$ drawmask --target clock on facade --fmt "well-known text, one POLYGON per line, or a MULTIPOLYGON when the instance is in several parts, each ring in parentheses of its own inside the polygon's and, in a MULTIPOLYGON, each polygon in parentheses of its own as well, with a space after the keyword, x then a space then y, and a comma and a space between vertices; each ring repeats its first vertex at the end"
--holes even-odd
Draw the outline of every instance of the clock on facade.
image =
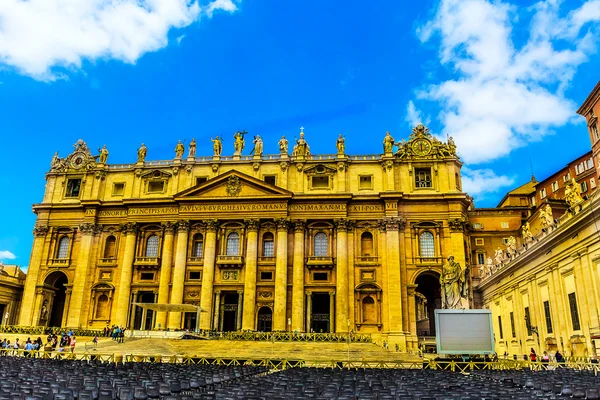
POLYGON ((421 138, 413 141, 412 145, 412 149, 415 154, 421 156, 428 155, 431 150, 431 143, 430 141, 426 139, 421 138))

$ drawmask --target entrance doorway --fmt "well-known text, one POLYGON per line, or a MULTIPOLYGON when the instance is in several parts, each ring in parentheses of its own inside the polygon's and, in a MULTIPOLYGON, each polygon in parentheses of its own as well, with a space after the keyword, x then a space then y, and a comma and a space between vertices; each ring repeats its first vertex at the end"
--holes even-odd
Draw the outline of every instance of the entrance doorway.
POLYGON ((257 330, 260 332, 271 332, 272 328, 272 312, 271 308, 267 307, 261 307, 258 312, 258 319, 257 330))
MULTIPOLYGON (((134 330, 148 330, 152 329, 152 324, 154 313, 154 311, 150 309, 146 310, 145 319, 143 322, 142 320, 144 313, 142 308, 136 305, 135 309, 134 324, 134 330)), ((155 303, 155 294, 152 292, 139 292, 137 296, 136 302, 141 303, 155 303)))
POLYGON ((239 293, 224 293, 222 299, 221 318, 221 323, 222 331, 237 331, 237 326, 238 309, 239 293))
POLYGON ((327 333, 331 331, 330 320, 330 293, 312 293, 311 325, 311 331, 317 333, 327 333))
POLYGON ((184 329, 194 331, 196 328, 197 313, 191 312, 185 312, 184 315, 184 329))
POLYGON ((49 315, 48 326, 53 327, 61 327, 62 325, 64 311, 66 298, 66 284, 68 283, 68 279, 66 275, 59 271, 55 271, 46 277, 44 284, 50 289, 54 291, 54 294, 52 302, 52 307, 49 315))
POLYGON ((421 314, 417 309, 415 315, 422 315, 421 320, 417 320, 417 336, 436 336, 435 315, 434 310, 442 308, 441 301, 441 287, 439 281, 439 274, 432 272, 425 272, 418 276, 415 282, 418 285, 416 291, 423 295, 426 300, 425 309, 421 314))
POLYGON ((6 304, 0 304, 0 325, 8 325, 8 318, 6 318, 5 313, 6 308, 6 304))

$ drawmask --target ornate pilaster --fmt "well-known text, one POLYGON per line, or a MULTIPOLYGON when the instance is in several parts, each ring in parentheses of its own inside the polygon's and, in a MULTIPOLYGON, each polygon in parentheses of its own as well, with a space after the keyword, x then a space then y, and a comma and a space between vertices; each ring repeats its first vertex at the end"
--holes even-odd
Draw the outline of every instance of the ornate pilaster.
POLYGON ((36 225, 33 231, 34 239, 30 261, 22 299, 20 316, 19 319, 19 325, 26 326, 38 324, 33 319, 33 314, 35 306, 35 290, 39 275, 40 266, 44 251, 44 245, 46 236, 49 230, 48 226, 44 225, 36 225))
MULTIPOLYGON (((169 288, 173 258, 174 234, 177 227, 177 223, 171 222, 163 222, 162 226, 164 234, 161 261, 158 296, 157 303, 164 304, 169 302, 169 288)), ((158 312, 155 320, 156 328, 161 329, 165 329, 167 326, 167 312, 158 312)))
POLYGON ((290 224, 289 219, 282 218, 275 220, 277 228, 277 240, 276 245, 277 251, 276 260, 275 283, 275 294, 273 320, 273 330, 278 331, 282 331, 287 329, 286 319, 287 315, 286 311, 287 295, 287 243, 288 229, 290 224))
POLYGON ((39 237, 45 237, 49 230, 48 226, 44 225, 36 225, 34 228, 33 233, 36 238, 39 237))
POLYGON ((337 233, 336 272, 336 291, 338 294, 336 301, 336 321, 339 321, 336 325, 336 332, 347 332, 348 326, 346 322, 348 319, 348 261, 347 254, 348 248, 347 232, 350 225, 349 221, 344 219, 334 221, 337 233))
MULTIPOLYGON (((243 315, 241 325, 241 330, 254 330, 255 326, 254 321, 256 301, 256 284, 257 268, 258 246, 258 229, 261 221, 257 219, 249 219, 245 220, 247 232, 247 238, 245 272, 243 304, 243 315)), ((241 311, 238 308, 238 313, 241 311)))
MULTIPOLYGON (((186 272, 188 236, 190 228, 190 223, 186 220, 180 220, 177 224, 177 239, 175 257, 175 263, 173 273, 173 282, 171 292, 171 304, 182 304, 183 302, 185 276, 186 272)), ((171 329, 177 329, 181 328, 181 312, 174 312, 169 313, 168 326, 171 329)))
MULTIPOLYGON (((304 280, 304 248, 306 221, 302 220, 297 220, 293 222, 294 235, 293 260, 293 277, 292 300, 292 329, 295 331, 310 331, 310 326, 308 325, 304 327, 304 280)), ((310 314, 310 308, 308 312, 310 314)))
POLYGON ((201 298, 201 306, 206 312, 201 313, 200 328, 203 329, 211 329, 211 319, 213 304, 213 290, 214 274, 216 250, 216 233, 218 226, 218 221, 215 219, 203 220, 206 225, 206 233, 202 279, 201 298))
POLYGON ((120 276, 115 319, 115 324, 122 326, 127 326, 127 318, 129 307, 130 292, 133 266, 135 251, 137 228, 137 224, 129 222, 121 225, 122 232, 126 235, 124 256, 123 257, 123 263, 121 267, 121 272, 120 276))
POLYGON ((391 231, 403 231, 407 225, 405 219, 389 217, 391 218, 386 218, 379 220, 379 227, 380 231, 384 232, 391 231))

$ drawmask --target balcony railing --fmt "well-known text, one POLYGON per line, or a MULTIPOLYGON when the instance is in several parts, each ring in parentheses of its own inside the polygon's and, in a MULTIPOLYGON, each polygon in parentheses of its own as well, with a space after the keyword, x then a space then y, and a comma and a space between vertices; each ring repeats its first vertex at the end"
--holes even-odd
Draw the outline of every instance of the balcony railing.
POLYGON ((49 260, 49 264, 54 266, 57 267, 68 267, 70 263, 70 259, 68 258, 52 258, 50 259, 49 260))
POLYGON ((258 257, 258 263, 261 264, 275 264, 276 262, 276 257, 272 256, 266 256, 262 257, 258 257))
POLYGON ((415 257, 415 263, 418 264, 443 264, 444 258, 445 257, 415 257))
POLYGON ((379 257, 377 256, 358 256, 355 261, 357 265, 378 265, 379 263, 379 257))
POLYGON ((218 255, 217 258, 217 265, 218 265, 222 268, 240 268, 242 267, 244 262, 244 256, 218 255))
POLYGON ((204 258, 202 256, 200 257, 188 257, 188 264, 195 265, 203 265, 204 258))
POLYGON ((105 258, 100 258, 98 262, 99 265, 104 266, 115 266, 117 263, 117 258, 115 257, 107 257, 105 258))
POLYGON ((149 267, 158 268, 160 264, 160 258, 158 257, 136 257, 135 265, 141 267, 149 267))
POLYGON ((334 262, 334 258, 330 256, 310 256, 306 258, 306 263, 309 269, 318 268, 329 269, 333 268, 334 262))

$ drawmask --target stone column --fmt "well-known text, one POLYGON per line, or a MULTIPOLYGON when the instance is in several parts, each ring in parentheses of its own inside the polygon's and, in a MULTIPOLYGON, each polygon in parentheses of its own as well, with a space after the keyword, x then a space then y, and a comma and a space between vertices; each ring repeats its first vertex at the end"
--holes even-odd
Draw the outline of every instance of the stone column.
POLYGON ((215 308, 213 318, 213 329, 218 330, 220 330, 220 316, 221 308, 220 310, 221 300, 221 292, 222 291, 218 290, 214 292, 214 300, 215 308))
POLYGON ((242 322, 242 310, 243 304, 244 292, 243 290, 239 290, 237 291, 238 295, 238 302, 236 316, 236 330, 241 330, 242 322))
POLYGON ((303 326, 305 320, 304 315, 304 306, 305 302, 304 283, 304 236, 306 221, 294 221, 294 235, 293 276, 292 309, 292 330, 304 332, 310 330, 310 325, 303 326))
POLYGON ((213 296, 213 289, 216 249, 216 232, 218 224, 216 220, 208 220, 205 221, 207 228, 204 255, 201 296, 201 307, 205 312, 201 313, 200 329, 211 329, 211 315, 213 296))
MULTIPOLYGON (((182 221, 184 220, 178 222, 177 232, 177 239, 175 259, 175 263, 173 273, 173 282, 171 290, 171 304, 183 304, 184 292, 184 285, 187 260, 187 251, 189 228, 189 221, 182 221)), ((169 312, 168 327, 171 329, 177 329, 181 328, 181 312, 169 312)))
MULTIPOLYGON (((171 222, 167 222, 162 224, 164 231, 164 238, 162 250, 161 267, 160 271, 158 297, 157 302, 160 304, 165 304, 169 302, 169 286, 170 282, 173 257, 174 232, 177 224, 171 222)), ((167 312, 159 311, 156 316, 156 328, 165 329, 167 328, 167 312)))
POLYGON ((273 331, 282 331, 286 330, 286 324, 287 280, 287 243, 288 227, 289 223, 287 219, 280 219, 276 221, 277 225, 277 240, 276 244, 277 248, 275 278, 275 294, 273 320, 273 331))
POLYGON ((412 335, 412 340, 417 340, 416 318, 417 318, 416 314, 415 293, 416 289, 418 285, 414 284, 410 284, 412 285, 408 285, 407 292, 408 297, 409 317, 409 330, 411 337, 412 335))
POLYGON ((311 323, 312 303, 312 292, 310 291, 306 291, 306 331, 310 333, 311 327, 311 323))
POLYGON ((125 248, 121 270, 117 300, 117 304, 114 322, 116 325, 123 326, 127 326, 127 318, 129 307, 129 303, 133 266, 135 255, 136 239, 137 227, 135 223, 127 223, 122 226, 122 233, 126 235, 125 248))
POLYGON ((405 284, 401 279, 399 245, 399 236, 398 232, 403 222, 396 218, 388 218, 384 220, 386 230, 387 274, 388 286, 387 284, 388 301, 389 331, 390 335, 400 335, 403 330, 402 290, 404 290, 405 284))
POLYGON ((348 321, 348 271, 347 266, 348 262, 347 257, 347 229, 349 224, 347 220, 336 220, 337 239, 336 262, 336 291, 337 295, 336 302, 336 317, 337 323, 336 328, 336 332, 347 332, 348 328, 347 319, 348 321))
POLYGON ((33 229, 34 241, 23 293, 20 317, 19 318, 19 325, 26 326, 37 325, 37 316, 33 315, 36 285, 39 277, 40 266, 43 255, 43 251, 46 234, 48 233, 48 226, 38 225, 33 229))
POLYGON ((337 292, 333 291, 329 292, 330 298, 330 327, 329 331, 331 332, 335 332, 336 323, 335 312, 335 297, 336 293, 337 292))
MULTIPOLYGON (((82 237, 81 236, 79 251, 77 256, 76 271, 73 282, 73 286, 69 311, 67 318, 67 326, 78 328, 82 326, 82 319, 85 319, 82 312, 85 289, 89 272, 90 261, 90 256, 92 252, 92 244, 94 233, 98 232, 99 227, 92 223, 81 223, 79 227, 82 237)), ((87 325, 87 320, 83 323, 87 325)))
POLYGON ((258 235, 259 219, 250 219, 246 221, 247 239, 245 266, 244 293, 243 312, 242 325, 241 329, 246 330, 255 330, 255 316, 256 294, 257 261, 258 251, 258 235))

